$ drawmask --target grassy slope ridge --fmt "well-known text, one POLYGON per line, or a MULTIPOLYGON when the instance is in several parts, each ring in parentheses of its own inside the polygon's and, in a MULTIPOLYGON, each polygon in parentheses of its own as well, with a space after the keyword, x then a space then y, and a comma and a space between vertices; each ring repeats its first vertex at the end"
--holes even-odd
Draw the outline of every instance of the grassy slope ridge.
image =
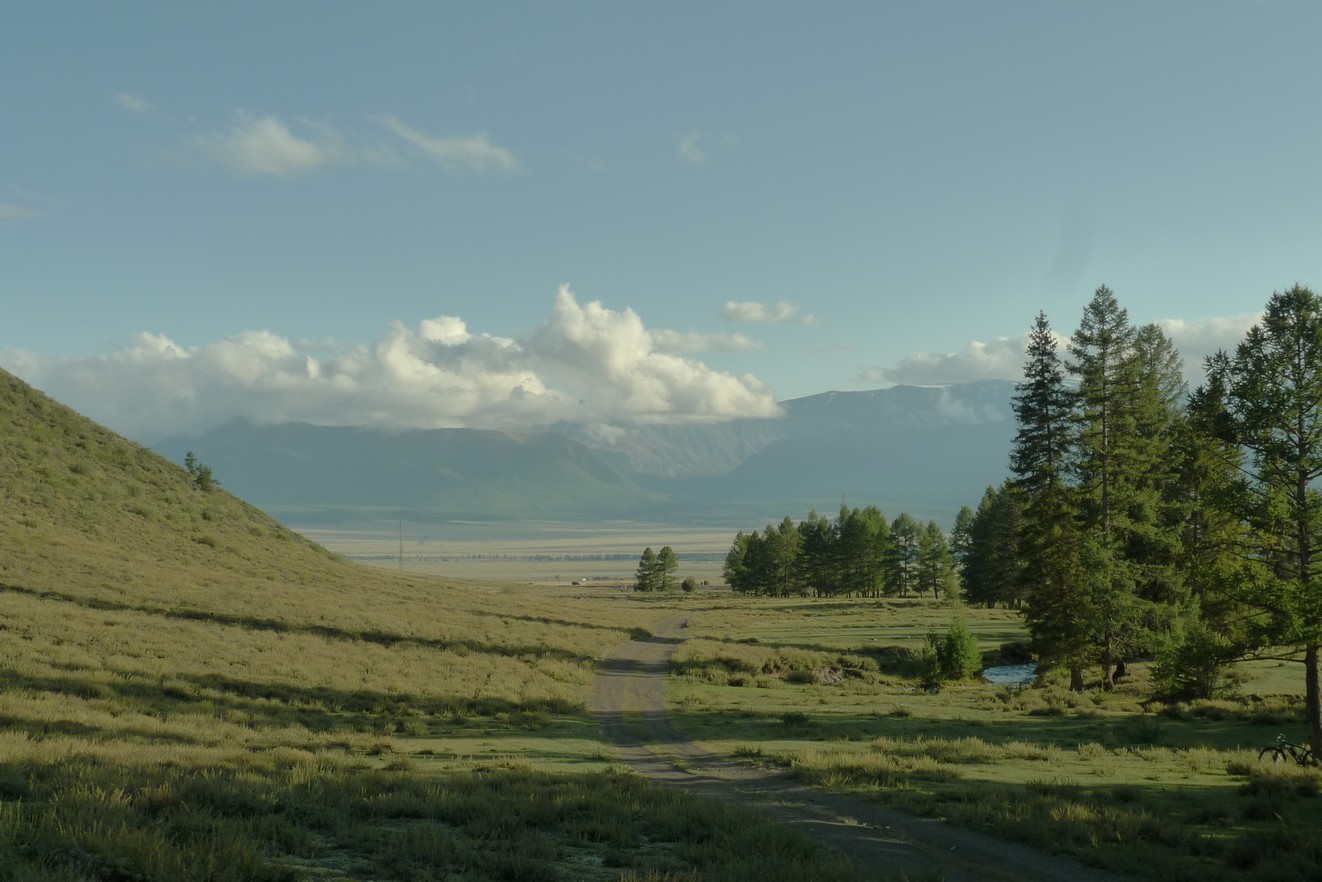
MULTIPOLYGON (((595 728, 582 706, 598 656, 648 620, 648 612, 583 598, 534 595, 356 567, 327 553, 221 489, 198 490, 184 470, 92 423, 0 371, 0 879, 224 880, 329 878, 614 879, 706 866, 706 879, 739 878, 732 860, 762 850, 799 875, 818 855, 802 842, 767 850, 765 830, 725 808, 700 806, 612 773, 594 751, 595 728), (537 771, 516 761, 497 765, 442 761, 443 745, 534 736, 578 756, 584 775, 537 771), (401 752, 400 739, 435 744, 439 750, 401 752), (703 843, 713 836, 733 843, 734 857, 703 843), (648 850, 633 847, 646 834, 648 850)), ((850 878, 830 868, 810 878, 850 878)))

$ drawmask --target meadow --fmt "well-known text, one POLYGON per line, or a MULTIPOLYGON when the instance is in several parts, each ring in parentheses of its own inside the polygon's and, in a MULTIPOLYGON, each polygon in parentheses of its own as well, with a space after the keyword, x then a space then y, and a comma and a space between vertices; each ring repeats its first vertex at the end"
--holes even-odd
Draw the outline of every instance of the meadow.
MULTIPOLYGON (((858 601, 744 598, 719 589, 640 595, 611 585, 490 581, 352 564, 223 492, 199 488, 184 470, 118 438, 0 373, 0 698, 0 878, 8 880, 650 880, 852 880, 874 877, 756 812, 663 789, 624 769, 587 707, 598 659, 678 611, 691 621, 667 678, 669 709, 682 732, 734 761, 767 765, 811 783, 1078 855, 1084 861, 1142 878, 1295 880, 1322 876, 1318 771, 1258 763, 1256 749, 1302 728, 1294 673, 1260 664, 1237 698, 1175 706, 1149 702, 1143 667, 1116 693, 1069 694, 1055 679, 1022 691, 961 682, 931 694, 920 686, 916 657, 926 634, 962 614, 988 652, 1024 637, 1015 614, 907 600, 858 601)), ((656 530, 644 524, 592 546, 630 555, 656 530)), ((646 540, 686 551, 683 531, 646 540)))
POLYGON ((1082 862, 1139 878, 1304 880, 1322 877, 1322 845, 1314 836, 1322 826, 1322 771, 1295 766, 1271 767, 1257 756, 1281 732, 1302 740, 1302 670, 1274 662, 1243 665, 1240 695, 1217 700, 1169 704, 1152 700, 1147 666, 1140 662, 1116 692, 1069 693, 1061 674, 1048 672, 1039 685, 1020 689, 966 680, 929 692, 918 680, 918 658, 928 631, 943 632, 956 616, 965 620, 990 658, 1005 644, 1024 639, 1022 627, 1010 611, 961 609, 921 600, 828 601, 707 598, 690 621, 691 638, 675 654, 667 696, 678 724, 690 737, 718 752, 780 769, 814 786, 848 793, 1073 856, 1082 862))
POLYGON ((220 489, 203 490, 185 470, 117 437, 0 371, 0 878, 7 880, 323 880, 330 879, 583 880, 738 879, 764 861, 766 878, 848 880, 858 877, 803 836, 787 833, 754 813, 669 792, 621 769, 585 705, 598 658, 611 646, 644 632, 662 611, 620 602, 620 593, 565 592, 386 571, 354 564, 300 536, 220 489))
MULTIPOLYGON (((1027 636, 1018 612, 957 607, 928 600, 769 599, 709 590, 690 597, 647 597, 601 590, 597 599, 645 614, 674 609, 689 613, 688 639, 673 658, 667 698, 676 723, 689 737, 721 755, 782 770, 813 786, 845 792, 1067 854, 1120 874, 1175 879, 1311 879, 1322 873, 1322 854, 1310 833, 1322 828, 1321 775, 1316 769, 1268 767, 1257 756, 1281 732, 1303 738, 1300 666, 1275 661, 1240 664, 1238 694, 1214 701, 1165 704, 1153 700, 1147 666, 1140 661, 1118 691, 1071 694, 1053 673, 1031 688, 996 687, 981 681, 950 684, 934 694, 921 687, 918 660, 930 632, 942 632, 958 617, 970 627, 989 661, 1005 648, 1019 652, 1027 636)), ((593 540, 593 553, 623 553, 637 543, 635 534, 603 532, 593 540)))

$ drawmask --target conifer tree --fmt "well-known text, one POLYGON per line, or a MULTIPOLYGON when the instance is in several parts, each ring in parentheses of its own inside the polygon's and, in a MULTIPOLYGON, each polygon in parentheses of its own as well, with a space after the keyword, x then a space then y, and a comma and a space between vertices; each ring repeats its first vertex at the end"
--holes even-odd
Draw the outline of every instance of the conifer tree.
POLYGON ((1111 290, 1102 286, 1096 290, 1070 343, 1068 369, 1078 380, 1076 416, 1079 426, 1076 455, 1079 509, 1086 538, 1097 547, 1090 551, 1091 566, 1105 566, 1106 573, 1089 570, 1089 593, 1095 605, 1096 640, 1103 671, 1103 688, 1114 687, 1114 664, 1139 615, 1133 571, 1124 550, 1129 537, 1140 462, 1134 442, 1136 435, 1135 403, 1139 381, 1138 363, 1134 357, 1135 332, 1111 290))
POLYGON ((738 531, 725 558, 722 571, 723 578, 732 589, 740 593, 754 592, 756 584, 749 567, 749 544, 757 538, 756 533, 751 535, 738 531))
POLYGON ((949 589, 956 583, 955 578, 956 564, 945 535, 936 521, 932 520, 922 530, 919 536, 916 565, 917 571, 917 585, 920 596, 930 589, 934 597, 940 599, 943 591, 949 593, 949 589))
POLYGON ((1021 495, 1007 482, 999 489, 988 486, 971 523, 969 543, 960 574, 963 597, 966 603, 984 605, 990 608, 1000 605, 1017 608, 1021 605, 1023 590, 1020 555, 1021 495))
POLYGON ((833 596, 841 589, 840 558, 838 543, 837 526, 813 510, 807 518, 798 525, 800 536, 800 549, 798 563, 799 579, 816 596, 833 596))
POLYGON ((662 547, 656 559, 656 574, 654 580, 656 587, 660 590, 668 591, 675 587, 675 580, 674 575, 678 568, 678 557, 671 546, 667 545, 662 547))
POLYGON ((1023 381, 1017 385, 1013 402, 1018 428, 1010 456, 1014 483, 1005 488, 1022 498, 1022 517, 1017 531, 1026 617, 1037 653, 1048 662, 1069 665, 1072 690, 1083 689, 1083 666, 1089 654, 1091 634, 1091 592, 1084 578, 1075 495, 1065 479, 1072 436, 1071 398, 1066 388, 1056 340, 1045 313, 1039 312, 1029 336, 1023 381))
POLYGON ((1236 492, 1228 498, 1251 529, 1255 553, 1253 562, 1242 571, 1245 601, 1257 609, 1261 643, 1303 652, 1306 714, 1313 751, 1322 755, 1322 680, 1319 669, 1322 646, 1322 494, 1315 484, 1322 475, 1322 301, 1308 289, 1297 285, 1270 298, 1261 323, 1252 328, 1231 357, 1221 352, 1209 362, 1209 387, 1219 389, 1222 437, 1243 449, 1245 476, 1236 492))
POLYGON ((658 574, 658 558, 653 550, 649 545, 643 552, 636 570, 636 577, 634 586, 636 591, 653 591, 659 587, 658 574))
POLYGON ((888 569, 887 588, 890 593, 898 594, 903 597, 916 587, 916 569, 919 538, 921 529, 916 521, 906 512, 901 512, 890 525, 891 544, 888 569))

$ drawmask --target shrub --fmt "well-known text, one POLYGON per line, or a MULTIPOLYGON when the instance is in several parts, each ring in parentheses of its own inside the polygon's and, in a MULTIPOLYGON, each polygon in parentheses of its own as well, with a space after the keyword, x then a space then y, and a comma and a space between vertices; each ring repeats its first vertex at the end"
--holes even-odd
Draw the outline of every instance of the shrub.
POLYGON ((981 656, 974 636, 962 619, 956 619, 950 626, 944 638, 933 632, 927 636, 927 645, 922 657, 922 678, 925 685, 938 686, 947 681, 966 679, 977 675, 982 669, 981 656))
POLYGON ((1159 647, 1154 668, 1155 687, 1158 694, 1168 699, 1210 699, 1229 690, 1235 684, 1229 667, 1234 660, 1234 649, 1225 637, 1212 631, 1199 619, 1183 622, 1159 647))

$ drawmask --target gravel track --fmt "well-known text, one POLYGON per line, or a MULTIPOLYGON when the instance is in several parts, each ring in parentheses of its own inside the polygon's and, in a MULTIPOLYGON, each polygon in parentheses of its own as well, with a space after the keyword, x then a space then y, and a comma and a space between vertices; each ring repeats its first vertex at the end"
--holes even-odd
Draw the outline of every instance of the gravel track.
POLYGON ((1113 882, 1119 878, 1084 866, 1066 857, 1044 854, 1017 844, 934 820, 907 815, 867 801, 807 788, 779 774, 728 760, 683 737, 672 724, 665 707, 663 687, 670 657, 683 641, 688 615, 678 614, 661 621, 652 637, 629 641, 614 648, 599 665, 590 705, 608 741, 615 745, 622 761, 648 778, 703 796, 757 808, 778 820, 804 830, 854 859, 873 880, 943 879, 949 882, 1113 882))

